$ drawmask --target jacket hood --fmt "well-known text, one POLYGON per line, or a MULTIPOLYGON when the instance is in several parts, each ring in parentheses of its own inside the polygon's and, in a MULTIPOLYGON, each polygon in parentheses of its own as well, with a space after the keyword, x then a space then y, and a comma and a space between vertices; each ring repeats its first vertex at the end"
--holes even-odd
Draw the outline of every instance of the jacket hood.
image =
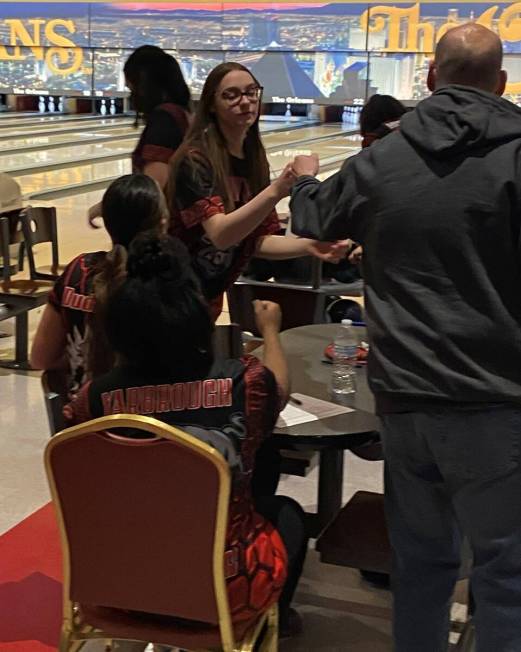
POLYGON ((453 156, 471 150, 489 147, 521 137, 521 109, 510 102, 495 95, 471 87, 452 85, 437 90, 433 95, 419 103, 415 110, 403 116, 400 123, 400 131, 415 148, 424 150, 437 157, 453 156))

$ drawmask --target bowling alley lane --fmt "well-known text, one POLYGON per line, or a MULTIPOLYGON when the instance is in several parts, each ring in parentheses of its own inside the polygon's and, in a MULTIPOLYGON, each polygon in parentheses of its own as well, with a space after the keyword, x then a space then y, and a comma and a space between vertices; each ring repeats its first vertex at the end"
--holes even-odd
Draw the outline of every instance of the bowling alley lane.
POLYGON ((82 184, 120 176, 131 172, 131 164, 129 156, 114 161, 85 164, 61 169, 23 175, 11 174, 21 186, 23 195, 32 195, 38 192, 63 189, 67 186, 77 187, 82 184))
POLYGON ((81 144, 82 141, 98 141, 102 142, 108 139, 114 139, 122 137, 138 136, 139 132, 134 129, 132 125, 127 126, 115 127, 103 131, 92 130, 87 127, 82 125, 80 130, 69 133, 59 133, 52 135, 45 135, 5 139, 0 139, 0 155, 5 151, 16 150, 16 153, 23 151, 31 151, 44 148, 51 150, 53 147, 60 146, 81 144))
MULTIPOLYGON (((80 166, 90 158, 121 156, 129 156, 135 145, 139 132, 131 128, 121 127, 110 132, 111 140, 81 145, 81 140, 105 139, 108 134, 94 131, 82 131, 72 134, 58 134, 54 136, 45 136, 28 139, 16 139, 0 142, 0 169, 8 173, 23 175, 27 169, 37 174, 36 167, 63 165, 68 168, 77 161, 80 166), (10 150, 3 156, 2 150, 10 150), (113 138, 121 134, 121 138, 113 138)), ((288 145, 308 140, 321 139, 331 134, 341 135, 342 131, 338 124, 288 129, 264 133, 264 141, 268 151, 281 147, 284 153, 288 145)), ((261 126, 263 133, 266 126, 264 122, 261 126)))
MULTIPOLYGON (((58 131, 41 135, 36 134, 31 136, 17 137, 5 139, 4 134, 0 134, 0 154, 1 160, 0 169, 7 172, 12 169, 18 170, 25 164, 26 158, 19 159, 17 155, 35 150, 46 150, 46 156, 34 157, 34 162, 42 161, 46 164, 56 164, 62 161, 70 162, 71 156, 51 149, 55 148, 61 148, 71 145, 75 146, 84 142, 88 143, 101 142, 112 142, 115 148, 120 148, 119 137, 136 139, 142 129, 135 130, 133 123, 99 130, 84 123, 77 126, 78 131, 64 132, 58 131), (1 155, 4 150, 8 154, 14 154, 17 158, 5 158, 1 155)), ((291 142, 309 137, 321 137, 325 134, 338 132, 338 127, 307 127, 297 128, 299 125, 280 130, 280 125, 273 122, 261 121, 261 130, 267 139, 265 144, 269 147, 284 142, 291 142)), ((128 152, 131 152, 135 144, 135 140, 127 140, 128 152)))
POLYGON ((61 123, 48 123, 34 124, 23 126, 9 123, 5 125, 0 121, 0 138, 4 139, 20 137, 30 137, 42 135, 48 135, 60 133, 70 133, 85 130, 104 130, 111 129, 115 127, 131 127, 135 121, 131 118, 100 118, 102 117, 83 122, 84 121, 77 122, 73 121, 61 123))
MULTIPOLYGON (((33 131, 22 131, 14 126, 10 129, 1 130, 2 120, 0 118, 0 152, 5 149, 39 147, 46 144, 50 147, 56 144, 73 141, 77 138, 82 139, 103 138, 114 135, 127 135, 139 133, 134 129, 134 120, 124 119, 115 120, 98 118, 74 124, 62 125, 51 125, 49 129, 44 125, 36 124, 33 131), (97 131, 101 125, 101 131, 97 131)), ((322 126, 302 127, 298 124, 285 128, 276 122, 266 121, 261 121, 261 131, 275 137, 275 141, 286 140, 293 131, 303 135, 299 137, 320 135, 325 127, 326 131, 332 126, 322 126)), ((337 131, 339 127, 335 127, 332 131, 337 131)))
MULTIPOLYGON (((104 116, 94 114, 52 113, 15 113, 7 112, 5 113, 0 113, 0 129, 9 126, 28 126, 32 125, 36 126, 49 125, 55 125, 73 122, 88 122, 92 120, 97 120, 104 116)), ((119 115, 120 119, 124 119, 123 115, 119 115)), ((117 117, 109 115, 108 118, 117 117)))
POLYGON ((86 144, 82 145, 80 140, 70 146, 52 149, 40 149, 2 156, 0 151, 0 170, 12 174, 21 173, 28 169, 33 169, 41 166, 74 164, 83 160, 95 159, 99 157, 118 156, 127 157, 135 146, 138 134, 134 134, 114 141, 86 144))
MULTIPOLYGON (((31 195, 44 191, 63 189, 67 186, 73 186, 75 195, 83 183, 95 182, 105 179, 110 179, 130 172, 130 160, 128 156, 114 161, 80 164, 76 166, 61 169, 23 175, 14 174, 21 186, 24 195, 31 195)), ((355 153, 360 147, 360 138, 352 135, 346 136, 342 135, 315 142, 294 145, 288 144, 281 144, 280 149, 268 150, 268 156, 272 170, 275 175, 298 154, 317 153, 324 164, 340 163, 347 157, 355 153)), ((115 146, 111 142, 105 145, 107 151, 116 153, 115 146)))

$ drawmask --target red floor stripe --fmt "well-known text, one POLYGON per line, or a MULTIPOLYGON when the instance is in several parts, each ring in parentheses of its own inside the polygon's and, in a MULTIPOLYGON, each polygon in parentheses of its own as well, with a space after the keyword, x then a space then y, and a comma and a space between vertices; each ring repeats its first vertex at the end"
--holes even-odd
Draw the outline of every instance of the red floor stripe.
POLYGON ((51 652, 57 649, 61 620, 61 555, 58 529, 52 505, 49 503, 31 515, 0 537, 0 652, 51 652))

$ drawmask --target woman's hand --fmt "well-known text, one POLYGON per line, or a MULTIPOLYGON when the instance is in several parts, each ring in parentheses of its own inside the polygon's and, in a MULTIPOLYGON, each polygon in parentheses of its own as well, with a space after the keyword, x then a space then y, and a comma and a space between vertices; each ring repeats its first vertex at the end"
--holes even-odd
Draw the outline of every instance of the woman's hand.
POLYGON ((275 302, 260 300, 253 301, 256 325, 263 338, 269 332, 280 333, 282 315, 280 306, 275 302))
POLYGON ((297 177, 293 170, 292 165, 288 163, 285 167, 282 172, 277 179, 272 182, 271 186, 275 191, 279 200, 290 195, 293 186, 295 182, 297 177))
POLYGON ((357 264, 361 263, 363 254, 363 248, 360 244, 352 250, 348 257, 349 262, 353 264, 357 264))
POLYGON ((334 242, 327 242, 311 241, 308 248, 309 254, 325 262, 334 263, 336 264, 347 257, 348 251, 352 248, 353 243, 350 239, 334 242))
POLYGON ((88 222, 91 227, 95 229, 101 228, 102 225, 96 224, 95 220, 102 217, 101 210, 101 204, 99 201, 98 203, 90 207, 88 211, 88 222))

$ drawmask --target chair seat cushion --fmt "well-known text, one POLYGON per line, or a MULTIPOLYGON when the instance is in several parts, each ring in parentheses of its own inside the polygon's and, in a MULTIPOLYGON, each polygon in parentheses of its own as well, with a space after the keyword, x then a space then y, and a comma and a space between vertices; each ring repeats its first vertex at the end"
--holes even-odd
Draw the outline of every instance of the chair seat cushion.
MULTIPOLYGON (((127 611, 102 607, 81 605, 80 609, 82 624, 88 625, 107 633, 108 637, 118 639, 130 639, 190 649, 219 647, 221 643, 219 627, 203 623, 188 621, 167 616, 127 611)), ((255 620, 245 621, 234 625, 234 633, 236 642, 242 641, 248 632, 257 622, 259 615, 255 620)))

